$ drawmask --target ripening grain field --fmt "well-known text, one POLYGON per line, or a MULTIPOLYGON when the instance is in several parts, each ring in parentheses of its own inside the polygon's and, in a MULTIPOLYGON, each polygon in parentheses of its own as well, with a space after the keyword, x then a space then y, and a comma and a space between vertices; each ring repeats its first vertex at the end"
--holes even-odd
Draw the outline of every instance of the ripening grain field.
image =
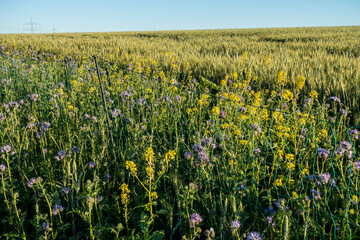
POLYGON ((360 239, 360 189, 359 125, 360 77, 360 27, 218 30, 155 32, 18 35, 0 35, 0 238, 5 239, 282 239, 360 239), (99 75, 93 57, 95 53, 98 57, 99 75))

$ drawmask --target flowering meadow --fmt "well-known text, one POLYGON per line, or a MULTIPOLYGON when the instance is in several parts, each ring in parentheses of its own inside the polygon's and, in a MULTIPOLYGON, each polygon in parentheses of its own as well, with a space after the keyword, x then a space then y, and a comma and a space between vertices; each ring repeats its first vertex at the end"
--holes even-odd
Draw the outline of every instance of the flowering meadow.
MULTIPOLYGON (((271 239, 360 239, 360 186, 359 127, 351 125, 350 115, 355 107, 338 95, 322 93, 308 82, 317 82, 298 72, 282 69, 280 63, 273 74, 261 75, 248 63, 236 71, 226 72, 215 81, 205 74, 195 73, 185 63, 177 62, 170 52, 164 53, 162 62, 168 61, 167 65, 150 58, 133 60, 98 58, 100 78, 97 73, 94 58, 72 55, 66 53, 41 50, 39 46, 20 46, 22 42, 0 46, 0 229, 0 239, 246 239, 250 240, 271 239), (264 84, 267 80, 273 84, 270 88, 264 84)), ((271 58, 255 60, 265 69, 271 58)), ((241 53, 241 61, 247 62, 250 50, 241 53)))

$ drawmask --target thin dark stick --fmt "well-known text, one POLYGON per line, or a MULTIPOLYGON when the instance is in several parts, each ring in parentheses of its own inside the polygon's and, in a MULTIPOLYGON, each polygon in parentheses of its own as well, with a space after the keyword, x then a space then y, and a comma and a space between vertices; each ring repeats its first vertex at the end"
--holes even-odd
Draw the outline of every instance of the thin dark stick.
POLYGON ((103 103, 105 110, 108 125, 108 129, 110 136, 111 142, 113 147, 115 146, 114 143, 112 131, 111 125, 107 109, 107 106, 104 94, 102 83, 101 77, 97 61, 97 59, 96 55, 94 55, 95 63, 98 77, 100 85, 101 92, 102 96, 103 103))

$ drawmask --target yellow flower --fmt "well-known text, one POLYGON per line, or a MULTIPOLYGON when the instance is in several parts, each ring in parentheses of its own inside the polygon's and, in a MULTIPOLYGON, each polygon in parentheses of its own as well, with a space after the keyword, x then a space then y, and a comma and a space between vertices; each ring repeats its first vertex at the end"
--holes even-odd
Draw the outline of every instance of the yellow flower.
POLYGON ((165 154, 165 157, 164 162, 168 163, 169 161, 174 160, 176 155, 176 151, 175 150, 171 150, 165 154))
POLYGON ((233 79, 237 80, 238 76, 238 75, 235 71, 232 75, 233 79))
POLYGON ((354 209, 350 209, 349 214, 351 215, 355 214, 355 210, 354 209))
POLYGON ((127 170, 130 170, 130 173, 134 175, 138 174, 137 173, 137 169, 136 164, 132 161, 126 161, 125 165, 127 170))
POLYGON ((320 137, 325 138, 328 134, 327 130, 323 129, 321 129, 318 134, 320 137))
POLYGON ((280 178, 276 179, 275 184, 275 185, 279 187, 283 186, 282 180, 283 179, 280 178))
POLYGON ((282 92, 282 97, 287 101, 291 101, 293 99, 293 95, 291 91, 290 90, 286 90, 282 92))
POLYGON ((305 78, 304 76, 300 76, 296 81, 296 89, 298 90, 302 90, 303 86, 304 88, 305 82, 305 78))
POLYGON ((309 174, 309 170, 306 168, 305 167, 302 171, 303 176, 304 175, 308 175, 309 174))
POLYGON ((227 82, 226 80, 221 80, 220 85, 222 86, 226 86, 227 82))
POLYGON ((151 192, 151 194, 150 195, 153 200, 157 199, 158 197, 157 192, 151 192))
POLYGON ((285 85, 286 81, 286 72, 282 71, 280 71, 277 75, 277 83, 281 86, 285 85))
POLYGON ((219 107, 215 107, 212 109, 212 113, 215 115, 219 115, 220 111, 220 108, 219 107))
POLYGON ((309 96, 313 99, 311 100, 315 100, 314 101, 318 99, 318 93, 314 90, 312 90, 309 94, 309 96))
POLYGON ((292 197, 294 198, 298 198, 299 196, 296 192, 292 192, 292 197))
POLYGON ((288 163, 287 166, 290 171, 294 171, 295 169, 295 163, 288 163))
POLYGON ((186 111, 186 113, 190 115, 192 113, 192 109, 191 108, 187 108, 186 111))
POLYGON ((121 196, 121 200, 123 204, 126 204, 130 199, 129 195, 130 191, 128 188, 128 185, 124 183, 118 188, 122 191, 121 196))

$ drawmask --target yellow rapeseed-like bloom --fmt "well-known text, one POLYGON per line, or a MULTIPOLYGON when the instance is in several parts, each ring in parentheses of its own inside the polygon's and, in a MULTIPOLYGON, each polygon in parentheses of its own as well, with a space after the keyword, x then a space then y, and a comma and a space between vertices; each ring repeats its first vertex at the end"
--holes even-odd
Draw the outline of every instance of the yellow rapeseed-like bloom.
POLYGON ((302 171, 302 173, 304 176, 309 174, 309 170, 306 168, 305 167, 302 171))
POLYGON ((221 80, 220 85, 222 86, 226 86, 227 82, 226 80, 221 80))
POLYGON ((187 108, 186 111, 187 114, 191 114, 192 113, 192 109, 191 108, 187 108))
POLYGON ((136 175, 137 173, 137 169, 136 164, 132 161, 126 161, 125 165, 127 170, 129 170, 131 174, 136 175))
POLYGON ((328 134, 327 130, 323 129, 321 129, 318 134, 319 137, 325 138, 328 134))
POLYGON ((296 192, 292 192, 292 197, 294 198, 298 198, 299 196, 296 192))
POLYGON ((169 161, 174 160, 176 155, 176 151, 175 150, 172 150, 168 151, 165 155, 164 162, 168 163, 169 161))
POLYGON ((295 86, 297 90, 302 90, 303 86, 304 88, 305 82, 305 78, 304 76, 300 76, 296 81, 296 86, 295 86))
POLYGON ((286 90, 282 92, 282 96, 285 100, 289 102, 290 101, 293 99, 293 95, 291 91, 290 90, 286 90))
POLYGON ((309 95, 312 99, 314 101, 318 99, 318 93, 314 90, 312 90, 309 94, 309 95))
POLYGON ((279 178, 275 180, 275 185, 279 187, 283 186, 283 183, 281 178, 279 178))
POLYGON ((130 191, 127 184, 124 183, 118 188, 122 191, 121 196, 121 200, 123 204, 129 203, 127 202, 130 200, 130 196, 129 195, 130 191))
POLYGON ((285 85, 286 81, 287 81, 286 78, 286 72, 282 71, 280 71, 277 75, 277 83, 281 86, 285 85))
POLYGON ((220 111, 220 108, 219 107, 215 107, 212 109, 212 113, 215 115, 219 115, 220 111))
POLYGON ((351 215, 355 214, 355 210, 354 209, 350 209, 349 214, 351 215))

